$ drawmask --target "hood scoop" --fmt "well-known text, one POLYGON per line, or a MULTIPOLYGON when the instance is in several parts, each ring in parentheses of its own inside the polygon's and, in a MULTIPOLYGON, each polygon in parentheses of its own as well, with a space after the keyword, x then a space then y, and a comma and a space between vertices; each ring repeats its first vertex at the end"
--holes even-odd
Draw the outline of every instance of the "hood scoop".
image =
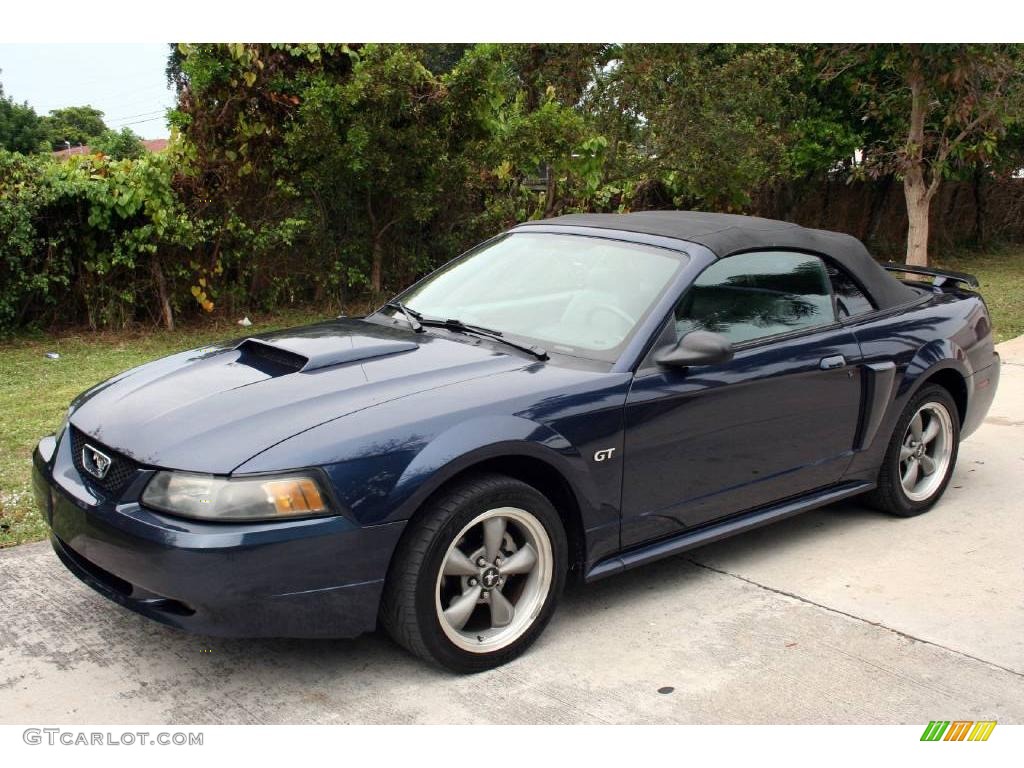
POLYGON ((237 362, 264 371, 272 376, 296 372, 306 372, 348 363, 414 350, 420 346, 415 342, 384 339, 354 334, 350 335, 308 336, 288 336, 269 339, 247 338, 234 348, 240 353, 237 362))

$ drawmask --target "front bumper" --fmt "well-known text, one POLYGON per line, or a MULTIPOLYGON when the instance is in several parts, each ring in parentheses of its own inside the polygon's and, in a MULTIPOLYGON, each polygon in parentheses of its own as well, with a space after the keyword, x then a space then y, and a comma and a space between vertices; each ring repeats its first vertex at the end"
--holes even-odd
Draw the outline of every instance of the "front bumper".
POLYGON ((142 470, 117 500, 108 499, 82 479, 71 459, 70 440, 46 438, 33 455, 33 488, 39 507, 51 529, 51 541, 59 558, 79 579, 113 601, 167 625, 207 635, 243 637, 351 637, 374 629, 385 575, 404 522, 364 527, 342 516, 269 523, 212 523, 175 518, 143 508, 137 501, 150 473, 142 470))

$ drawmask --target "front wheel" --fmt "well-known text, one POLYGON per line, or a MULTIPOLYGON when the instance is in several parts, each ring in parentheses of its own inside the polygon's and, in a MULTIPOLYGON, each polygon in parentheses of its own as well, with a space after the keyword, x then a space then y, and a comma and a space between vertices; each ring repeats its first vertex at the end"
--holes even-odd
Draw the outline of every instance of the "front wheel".
POLYGON ((551 617, 564 583, 567 557, 566 537, 560 518, 548 499, 533 487, 507 476, 489 475, 469 479, 443 493, 412 525, 398 548, 387 579, 381 613, 382 622, 396 641, 419 656, 461 673, 480 671, 503 664, 522 653, 539 635, 551 617))
POLYGON ((880 470, 877 488, 868 495, 868 500, 877 508, 898 516, 909 517, 923 513, 932 507, 945 491, 955 466, 959 446, 960 428, 957 408, 948 391, 939 385, 927 385, 911 399, 896 426, 880 470))

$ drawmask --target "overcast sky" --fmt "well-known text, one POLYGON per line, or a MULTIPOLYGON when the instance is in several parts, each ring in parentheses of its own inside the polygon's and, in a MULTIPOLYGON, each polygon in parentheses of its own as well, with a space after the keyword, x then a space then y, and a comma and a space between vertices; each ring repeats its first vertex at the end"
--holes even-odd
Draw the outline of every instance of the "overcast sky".
POLYGON ((127 126, 144 138, 164 138, 169 133, 164 116, 165 109, 174 105, 174 92, 167 88, 165 72, 168 50, 167 44, 27 44, 0 44, 0 80, 6 94, 20 103, 26 101, 41 115, 59 107, 91 105, 103 111, 106 124, 115 129, 127 126))

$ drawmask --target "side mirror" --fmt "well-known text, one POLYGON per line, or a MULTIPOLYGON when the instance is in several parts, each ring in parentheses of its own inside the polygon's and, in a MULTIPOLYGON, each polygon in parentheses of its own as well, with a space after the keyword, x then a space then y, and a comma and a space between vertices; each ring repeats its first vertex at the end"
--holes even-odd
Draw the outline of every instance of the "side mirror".
POLYGON ((711 365, 729 362, 733 357, 732 344, 725 336, 708 331, 696 330, 686 334, 677 344, 665 347, 656 354, 655 361, 661 365, 680 368, 701 365, 711 365))

